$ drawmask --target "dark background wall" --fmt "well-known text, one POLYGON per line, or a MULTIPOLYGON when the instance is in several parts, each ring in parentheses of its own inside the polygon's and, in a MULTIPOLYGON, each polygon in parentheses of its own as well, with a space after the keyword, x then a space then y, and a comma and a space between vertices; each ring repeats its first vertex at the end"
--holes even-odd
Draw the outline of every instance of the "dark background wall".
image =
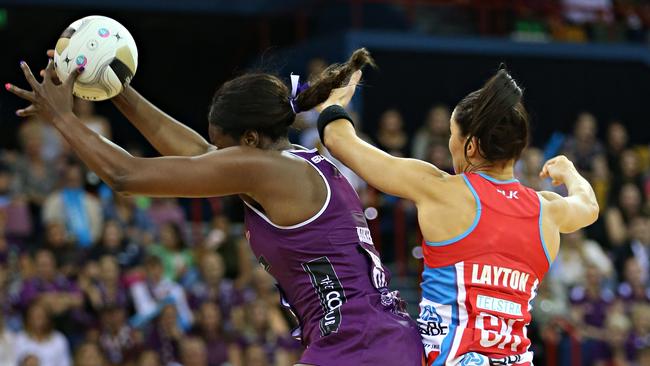
MULTIPOLYGON (((178 12, 140 8, 131 9, 11 5, 6 8, 7 23, 0 27, 0 42, 4 46, 0 64, 0 81, 26 85, 18 67, 19 60, 25 60, 36 70, 46 64, 45 50, 54 45, 61 31, 72 21, 90 14, 100 14, 115 18, 127 26, 136 38, 140 54, 139 67, 133 86, 163 109, 203 133, 207 132, 206 113, 213 92, 222 82, 251 68, 259 68, 287 76, 291 72, 301 73, 310 57, 320 56, 331 62, 344 60, 355 47, 367 46, 378 61, 380 70, 366 72, 366 85, 358 94, 366 131, 373 135, 379 113, 393 105, 403 111, 409 131, 414 131, 423 121, 429 107, 438 101, 453 105, 470 91, 480 87, 503 60, 525 89, 525 99, 533 118, 533 143, 541 146, 553 131, 569 131, 577 114, 584 109, 594 112, 603 128, 611 119, 620 118, 629 127, 634 143, 650 142, 649 116, 646 107, 650 102, 650 50, 641 46, 589 45, 546 45, 522 44, 504 40, 429 37, 415 34, 367 33, 347 33, 346 20, 349 14, 325 9, 317 17, 315 9, 306 17, 303 9, 248 12, 239 11, 217 12, 201 10, 178 12)), ((12 114, 23 102, 3 91, 0 95, 0 146, 15 147, 15 132, 20 121, 12 114)), ((134 141, 145 144, 137 132, 119 115, 110 102, 97 103, 99 112, 112 118, 117 143, 134 141)), ((388 18, 385 12, 369 19, 388 18)))

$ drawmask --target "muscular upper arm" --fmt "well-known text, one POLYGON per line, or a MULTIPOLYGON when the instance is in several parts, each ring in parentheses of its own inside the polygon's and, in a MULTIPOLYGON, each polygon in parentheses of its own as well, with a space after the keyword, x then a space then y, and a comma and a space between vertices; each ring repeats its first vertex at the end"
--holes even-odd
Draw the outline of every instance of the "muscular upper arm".
POLYGON ((593 223, 598 218, 594 216, 593 211, 588 204, 581 200, 579 196, 573 196, 563 197, 556 193, 548 191, 540 191, 539 193, 550 214, 553 221, 557 226, 561 233, 571 233, 587 226, 593 223))
POLYGON ((346 121, 342 120, 331 123, 326 127, 325 144, 335 158, 342 162, 368 183, 383 192, 417 202, 431 192, 436 183, 441 182, 447 174, 430 164, 421 160, 395 157, 369 144, 356 136, 353 126, 346 121))
POLYGON ((152 158, 130 158, 126 169, 119 176, 115 178, 114 189, 124 193, 171 197, 203 197, 220 196, 236 194, 248 194, 252 196, 261 193, 275 184, 278 180, 269 178, 274 177, 274 169, 281 167, 272 153, 265 153, 261 150, 244 147, 234 147, 225 149, 212 151, 202 155, 191 157, 179 156, 152 158))

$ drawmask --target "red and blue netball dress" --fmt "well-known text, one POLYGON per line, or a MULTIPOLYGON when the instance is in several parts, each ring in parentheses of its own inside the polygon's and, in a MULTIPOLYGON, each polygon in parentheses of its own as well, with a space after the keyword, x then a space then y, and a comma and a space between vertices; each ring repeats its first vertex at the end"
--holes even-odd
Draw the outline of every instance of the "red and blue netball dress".
POLYGON ((461 365, 465 366, 500 365, 532 365, 533 355, 529 348, 531 342, 527 336, 527 326, 531 320, 531 302, 535 296, 537 287, 549 269, 550 259, 545 245, 541 226, 542 218, 540 198, 535 191, 520 184, 517 180, 499 181, 481 173, 462 174, 476 201, 477 210, 473 224, 466 232, 455 238, 442 242, 423 242, 425 265, 422 286, 422 298, 418 323, 429 365, 461 365))
POLYGON ((403 303, 395 293, 388 290, 389 273, 382 265, 373 244, 358 196, 347 180, 335 166, 315 150, 294 150, 283 152, 307 161, 320 174, 327 188, 327 198, 321 210, 313 217, 299 224, 285 227, 273 224, 258 208, 246 203, 246 219, 247 235, 253 251, 259 261, 277 281, 283 297, 283 304, 292 309, 301 325, 295 330, 295 336, 300 336, 306 348, 299 363, 322 366, 345 366, 384 365, 421 366, 423 353, 417 325, 400 308, 403 303))

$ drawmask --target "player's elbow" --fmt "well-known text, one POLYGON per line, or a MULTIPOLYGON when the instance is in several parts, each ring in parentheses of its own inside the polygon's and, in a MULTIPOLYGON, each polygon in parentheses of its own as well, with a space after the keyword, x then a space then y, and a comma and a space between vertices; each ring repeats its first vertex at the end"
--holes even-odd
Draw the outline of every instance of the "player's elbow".
POLYGON ((126 174, 112 173, 104 182, 111 187, 113 191, 121 195, 128 195, 132 194, 129 182, 130 180, 128 175, 126 174))
POLYGON ((587 209, 587 213, 589 224, 587 225, 590 225, 597 221, 597 220, 599 216, 600 208, 598 203, 594 198, 588 205, 587 209))

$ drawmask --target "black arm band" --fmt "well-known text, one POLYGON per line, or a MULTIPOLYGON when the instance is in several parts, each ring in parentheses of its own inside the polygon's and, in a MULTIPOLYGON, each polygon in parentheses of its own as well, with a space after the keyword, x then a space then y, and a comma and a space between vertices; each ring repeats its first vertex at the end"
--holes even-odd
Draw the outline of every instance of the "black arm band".
POLYGON ((324 145, 324 130, 327 125, 332 122, 338 120, 344 119, 349 121, 353 126, 354 123, 349 115, 342 106, 338 105, 333 105, 324 109, 319 115, 317 124, 320 140, 324 145))

